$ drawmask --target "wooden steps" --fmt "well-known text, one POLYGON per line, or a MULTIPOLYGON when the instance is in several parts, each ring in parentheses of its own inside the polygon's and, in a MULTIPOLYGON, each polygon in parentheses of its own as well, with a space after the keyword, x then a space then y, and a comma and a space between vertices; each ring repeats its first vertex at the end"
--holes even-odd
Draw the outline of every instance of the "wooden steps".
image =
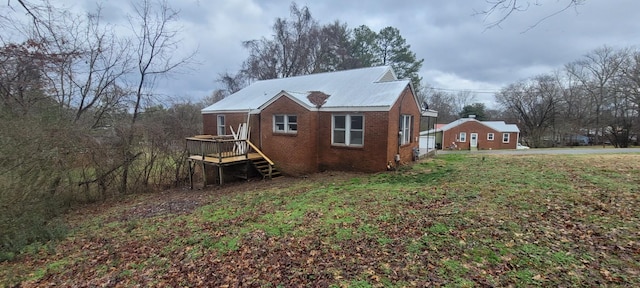
POLYGON ((271 179, 282 176, 281 172, 277 170, 274 166, 270 165, 268 161, 263 158, 258 158, 260 159, 253 159, 252 162, 257 171, 262 175, 263 179, 271 179))

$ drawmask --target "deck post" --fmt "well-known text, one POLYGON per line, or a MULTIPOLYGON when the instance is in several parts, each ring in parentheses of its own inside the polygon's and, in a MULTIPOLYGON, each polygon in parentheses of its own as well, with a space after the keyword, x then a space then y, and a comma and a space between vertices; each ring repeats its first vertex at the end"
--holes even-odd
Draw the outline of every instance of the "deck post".
POLYGON ((192 166, 192 160, 190 159, 188 159, 189 172, 190 190, 193 190, 193 170, 194 170, 192 166))
POLYGON ((218 165, 219 179, 219 185, 222 186, 223 184, 223 169, 221 164, 219 167, 218 165))
MULTIPOLYGON (((246 178, 248 181, 249 177, 249 172, 251 165, 251 160, 247 160, 249 161, 246 161, 246 178)), ((247 159, 248 157, 248 152, 247 154, 247 159)))
POLYGON ((207 178, 206 173, 207 175, 205 168, 206 170, 206 166, 205 161, 201 161, 202 166, 203 182, 203 188, 205 188, 207 184, 207 178))

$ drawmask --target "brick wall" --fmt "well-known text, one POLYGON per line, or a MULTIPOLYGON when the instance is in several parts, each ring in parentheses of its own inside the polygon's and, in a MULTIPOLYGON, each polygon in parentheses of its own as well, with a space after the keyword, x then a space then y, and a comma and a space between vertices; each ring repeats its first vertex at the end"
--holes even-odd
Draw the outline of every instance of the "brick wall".
POLYGON ((400 154, 400 165, 408 164, 413 161, 413 149, 419 147, 419 138, 420 114, 420 109, 417 105, 411 89, 407 86, 392 108, 389 113, 388 129, 389 131, 387 140, 389 144, 387 148, 387 162, 391 161, 395 166, 395 155, 400 154), (413 121, 411 129, 411 142, 400 146, 400 115, 413 115, 413 121))
POLYGON ((510 133, 509 142, 504 144, 502 140, 503 133, 494 130, 478 122, 473 121, 469 121, 445 131, 444 130, 443 147, 449 147, 453 141, 455 142, 459 150, 470 150, 470 141, 471 133, 478 133, 478 144, 477 148, 480 150, 497 149, 515 149, 518 138, 518 133, 510 133), (466 138, 464 143, 455 138, 459 136, 460 132, 466 132, 466 138), (488 140, 487 138, 488 133, 494 133, 494 140, 488 140))
POLYGON ((380 112, 338 113, 322 112, 320 114, 318 154, 319 158, 319 164, 318 169, 321 171, 328 170, 373 172, 384 171, 386 168, 386 153, 387 143, 386 139, 388 130, 388 112, 380 112), (336 146, 331 144, 332 115, 341 115, 347 114, 354 115, 364 115, 364 143, 362 147, 352 147, 336 146))
POLYGON ((300 175, 317 172, 317 139, 317 113, 306 109, 287 97, 281 97, 263 109, 260 115, 261 143, 262 150, 276 165, 283 173, 291 175, 300 175), (273 123, 273 118, 275 114, 288 115, 296 115, 298 130, 296 134, 274 132, 273 123))

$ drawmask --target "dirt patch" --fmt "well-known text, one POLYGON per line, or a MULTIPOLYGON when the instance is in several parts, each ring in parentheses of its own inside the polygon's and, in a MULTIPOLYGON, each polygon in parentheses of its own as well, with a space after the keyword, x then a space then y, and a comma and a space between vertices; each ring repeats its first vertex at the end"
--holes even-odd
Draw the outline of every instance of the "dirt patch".
POLYGON ((252 180, 229 183, 222 186, 211 185, 204 187, 196 185, 193 190, 186 187, 173 188, 160 192, 129 195, 120 198, 83 206, 69 213, 67 219, 70 224, 79 223, 89 216, 108 215, 106 218, 107 222, 118 221, 125 221, 148 218, 170 214, 180 215, 190 213, 199 207, 213 203, 222 196, 240 193, 250 193, 254 191, 269 189, 288 187, 304 181, 329 182, 343 181, 364 175, 360 173, 338 172, 324 172, 298 177, 279 177, 272 180, 252 180))

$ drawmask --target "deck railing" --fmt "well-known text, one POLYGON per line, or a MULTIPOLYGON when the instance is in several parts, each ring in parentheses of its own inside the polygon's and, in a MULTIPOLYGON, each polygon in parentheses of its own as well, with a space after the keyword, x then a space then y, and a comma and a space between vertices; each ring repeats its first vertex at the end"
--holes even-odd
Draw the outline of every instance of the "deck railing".
POLYGON ((223 163, 223 159, 228 158, 242 156, 247 157, 249 151, 249 147, 246 140, 238 140, 227 137, 207 137, 200 136, 196 137, 192 137, 186 138, 186 148, 190 156, 201 156, 204 161, 205 157, 217 159, 219 163, 223 163))

